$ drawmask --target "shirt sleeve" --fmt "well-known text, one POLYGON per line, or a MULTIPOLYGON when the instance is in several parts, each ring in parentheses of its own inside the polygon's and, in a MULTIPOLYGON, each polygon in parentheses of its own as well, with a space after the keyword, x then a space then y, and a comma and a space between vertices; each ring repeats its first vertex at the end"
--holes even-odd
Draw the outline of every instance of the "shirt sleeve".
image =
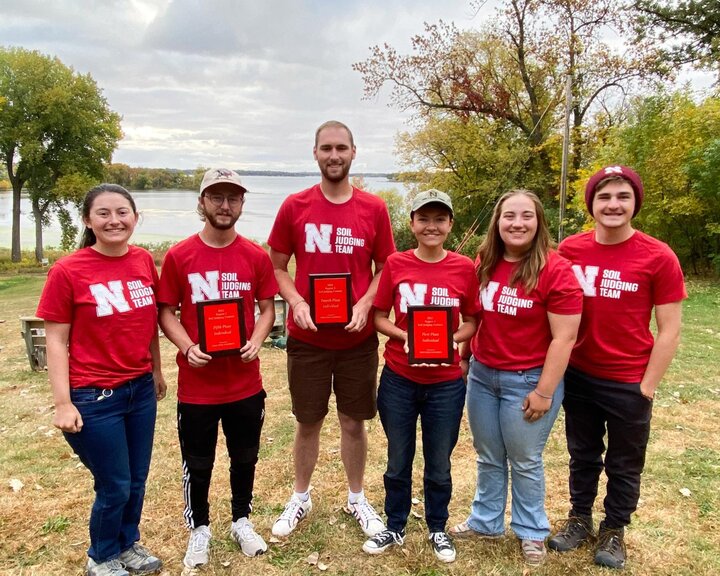
POLYGON ((291 216, 291 205, 292 197, 288 197, 282 204, 279 209, 272 227, 268 240, 268 244, 272 249, 284 254, 289 255, 294 254, 294 248, 292 240, 291 225, 292 221, 291 216))
POLYGON ((395 245, 388 211, 384 201, 381 200, 382 205, 378 212, 378 216, 376 219, 376 240, 373 247, 373 260, 377 263, 385 263, 389 255, 395 252, 395 245))
POLYGON ((38 306, 36 313, 37 316, 47 321, 62 323, 71 323, 73 315, 73 286, 67 271, 61 264, 57 263, 49 270, 48 275, 38 306))
POLYGON ((159 304, 163 304, 171 306, 178 306, 181 302, 180 284, 178 281, 178 271, 174 251, 171 249, 166 255, 163 262, 158 287, 156 299, 159 304))
POLYGON ((269 257, 261 247, 261 252, 258 261, 258 274, 256 295, 255 296, 257 300, 262 300, 272 298, 279 292, 279 287, 276 280, 272 264, 269 257))
POLYGON ((687 298, 687 294, 682 269, 676 254, 665 244, 658 260, 658 265, 653 280, 653 305, 661 305, 680 301, 687 298))
POLYGON ((571 268, 569 261, 556 255, 555 260, 552 264, 548 263, 550 284, 548 293, 547 310, 552 313, 562 315, 572 315, 581 313, 583 306, 583 292, 576 277, 571 268))

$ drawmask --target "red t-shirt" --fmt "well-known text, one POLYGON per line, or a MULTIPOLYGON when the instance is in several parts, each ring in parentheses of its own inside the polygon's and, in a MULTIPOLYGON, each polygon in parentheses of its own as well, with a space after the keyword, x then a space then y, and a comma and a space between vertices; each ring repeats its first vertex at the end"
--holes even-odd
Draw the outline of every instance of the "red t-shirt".
MULTIPOLYGON (((180 321, 193 342, 198 342, 197 301, 243 297, 244 319, 247 338, 252 335, 255 324, 255 301, 273 298, 278 289, 270 259, 262 247, 238 235, 231 245, 221 248, 207 246, 197 234, 171 247, 163 263, 157 299, 159 303, 174 306, 180 305, 180 321)), ((194 404, 218 404, 234 402, 251 396, 263 390, 258 358, 246 364, 238 355, 215 357, 204 367, 191 367, 182 353, 178 351, 176 358, 179 369, 178 380, 178 398, 180 402, 194 404)))
POLYGON ((509 281, 516 263, 501 260, 496 267, 488 284, 481 290, 482 322, 471 344, 472 355, 485 365, 498 370, 525 370, 543 366, 552 337, 547 314, 569 315, 580 314, 582 310, 582 291, 570 267, 569 262, 553 251, 548 254, 547 263, 540 273, 536 288, 528 295, 522 285, 510 286, 509 281))
POLYGON ((655 341, 649 327, 654 306, 681 301, 687 297, 682 270, 675 254, 666 244, 639 231, 620 244, 604 245, 596 242, 594 230, 568 237, 559 246, 560 253, 572 262, 572 267, 584 291, 584 308, 577 342, 570 360, 570 365, 594 377, 621 382, 632 383, 641 382, 655 341))
MULTIPOLYGON (((325 198, 319 184, 311 188, 288 197, 281 206, 275 220, 268 242, 272 249, 287 255, 295 255, 296 266, 295 285, 299 293, 306 301, 310 301, 309 274, 332 273, 351 273, 352 297, 353 306, 366 292, 373 278, 372 262, 384 263, 389 255, 395 251, 389 217, 384 200, 354 187, 351 199, 342 204, 334 204, 325 198)), ((375 331, 371 318, 362 332, 350 333, 339 327, 319 327, 317 332, 303 330, 296 326, 291 312, 288 318, 288 331, 291 336, 304 342, 326 349, 348 349, 367 339, 375 331)))
MULTIPOLYGON (((383 269, 373 307, 383 311, 394 309, 396 326, 407 332, 407 306, 452 306, 452 327, 453 333, 459 328, 461 315, 474 315, 479 312, 478 291, 478 281, 472 261, 467 257, 448 251, 446 258, 439 262, 429 263, 416 258, 413 250, 392 254, 387 260, 383 269)), ((432 384, 460 378, 462 374, 459 365, 459 355, 456 350, 453 366, 423 367, 410 366, 401 341, 391 337, 386 343, 384 356, 386 363, 395 373, 420 384, 432 384)))
POLYGON ((129 245, 128 253, 119 257, 104 256, 89 246, 58 260, 49 271, 36 314, 47 321, 70 324, 69 345, 69 380, 71 388, 90 387, 114 388, 152 370, 150 342, 157 333, 157 308, 154 294, 159 279, 151 254, 141 248, 129 245))

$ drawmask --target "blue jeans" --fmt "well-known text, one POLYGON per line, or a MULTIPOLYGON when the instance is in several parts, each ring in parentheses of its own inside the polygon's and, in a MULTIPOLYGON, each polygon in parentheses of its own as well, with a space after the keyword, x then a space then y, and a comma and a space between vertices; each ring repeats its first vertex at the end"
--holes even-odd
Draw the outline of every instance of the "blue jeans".
POLYGON ((93 475, 96 498, 92 508, 89 527, 90 537, 89 556, 98 563, 113 559, 140 539, 139 526, 151 456, 157 405, 152 374, 148 373, 130 381, 115 389, 88 388, 70 389, 71 400, 82 416, 83 426, 81 432, 64 434, 67 441, 83 463, 93 475))
POLYGON ((468 379, 467 401, 468 417, 477 456, 477 484, 468 524, 475 531, 490 535, 504 534, 504 518, 508 489, 508 461, 512 483, 511 528, 520 539, 544 540, 549 534, 549 522, 544 508, 545 482, 542 454, 563 399, 563 380, 559 383, 554 394, 550 410, 538 421, 531 423, 523 419, 522 404, 524 399, 537 385, 542 368, 519 371, 500 371, 488 367, 472 358, 468 379))
POLYGON ((417 420, 420 416, 423 446, 425 514, 428 529, 432 532, 445 531, 452 488, 450 456, 457 442, 464 404, 465 386, 462 379, 431 384, 418 384, 397 374, 385 365, 381 375, 378 393, 378 411, 388 442, 388 462, 384 480, 386 494, 385 509, 388 529, 398 532, 404 529, 411 509, 412 489, 412 468, 416 447, 417 420))

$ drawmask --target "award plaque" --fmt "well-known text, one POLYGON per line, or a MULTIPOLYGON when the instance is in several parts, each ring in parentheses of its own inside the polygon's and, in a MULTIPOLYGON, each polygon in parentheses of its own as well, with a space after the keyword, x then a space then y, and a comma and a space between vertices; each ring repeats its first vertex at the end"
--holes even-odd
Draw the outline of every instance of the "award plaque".
POLYGON ((337 274, 310 274, 310 310, 312 319, 317 327, 330 326, 346 326, 352 318, 352 306, 351 273, 339 273, 337 274))
POLYGON ((201 301, 196 303, 198 318, 199 344, 201 351, 214 357, 238 354, 246 342, 246 337, 243 306, 243 297, 238 298, 201 301))
POLYGON ((409 306, 407 310, 409 360, 409 364, 452 364, 454 360, 454 351, 452 339, 452 308, 436 306, 409 306))

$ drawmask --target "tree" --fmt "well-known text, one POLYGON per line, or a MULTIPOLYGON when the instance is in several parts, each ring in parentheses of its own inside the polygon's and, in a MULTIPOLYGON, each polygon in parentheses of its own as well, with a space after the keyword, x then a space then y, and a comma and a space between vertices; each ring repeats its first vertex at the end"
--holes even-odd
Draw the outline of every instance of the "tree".
POLYGON ((412 38, 412 55, 402 55, 389 45, 371 47, 371 57, 353 66, 363 76, 366 97, 375 97, 385 84, 392 85, 391 104, 404 109, 415 109, 419 123, 428 123, 430 118, 454 118, 464 120, 479 117, 496 124, 503 130, 513 130, 527 151, 524 169, 535 173, 536 190, 546 201, 554 198, 559 182, 558 163, 551 155, 548 145, 557 136, 560 121, 564 116, 564 91, 566 74, 572 78, 571 124, 573 128, 572 168, 576 170, 583 165, 583 149, 587 136, 584 129, 589 117, 612 93, 622 95, 632 87, 633 82, 667 74, 668 70, 658 67, 657 53, 650 44, 638 43, 633 49, 622 53, 612 49, 608 36, 611 28, 622 33, 626 20, 619 4, 613 0, 507 0, 493 22, 475 31, 461 31, 443 22, 425 26, 425 33, 412 38))
POLYGON ((640 0, 633 3, 633 7, 639 14, 634 25, 639 40, 644 41, 648 38, 655 39, 666 44, 665 53, 667 59, 675 65, 692 64, 702 67, 715 68, 720 75, 720 0, 688 0, 677 2, 650 0, 640 0))
POLYGON ((23 187, 27 184, 36 221, 37 255, 42 255, 42 226, 52 210, 63 209, 67 201, 77 198, 77 189, 69 185, 58 186, 58 182, 72 175, 83 175, 97 182, 101 177, 103 163, 108 161, 122 135, 119 115, 112 111, 91 76, 79 74, 56 58, 20 48, 0 48, 0 158, 5 166, 13 191, 12 261, 20 261, 20 200, 23 187))

